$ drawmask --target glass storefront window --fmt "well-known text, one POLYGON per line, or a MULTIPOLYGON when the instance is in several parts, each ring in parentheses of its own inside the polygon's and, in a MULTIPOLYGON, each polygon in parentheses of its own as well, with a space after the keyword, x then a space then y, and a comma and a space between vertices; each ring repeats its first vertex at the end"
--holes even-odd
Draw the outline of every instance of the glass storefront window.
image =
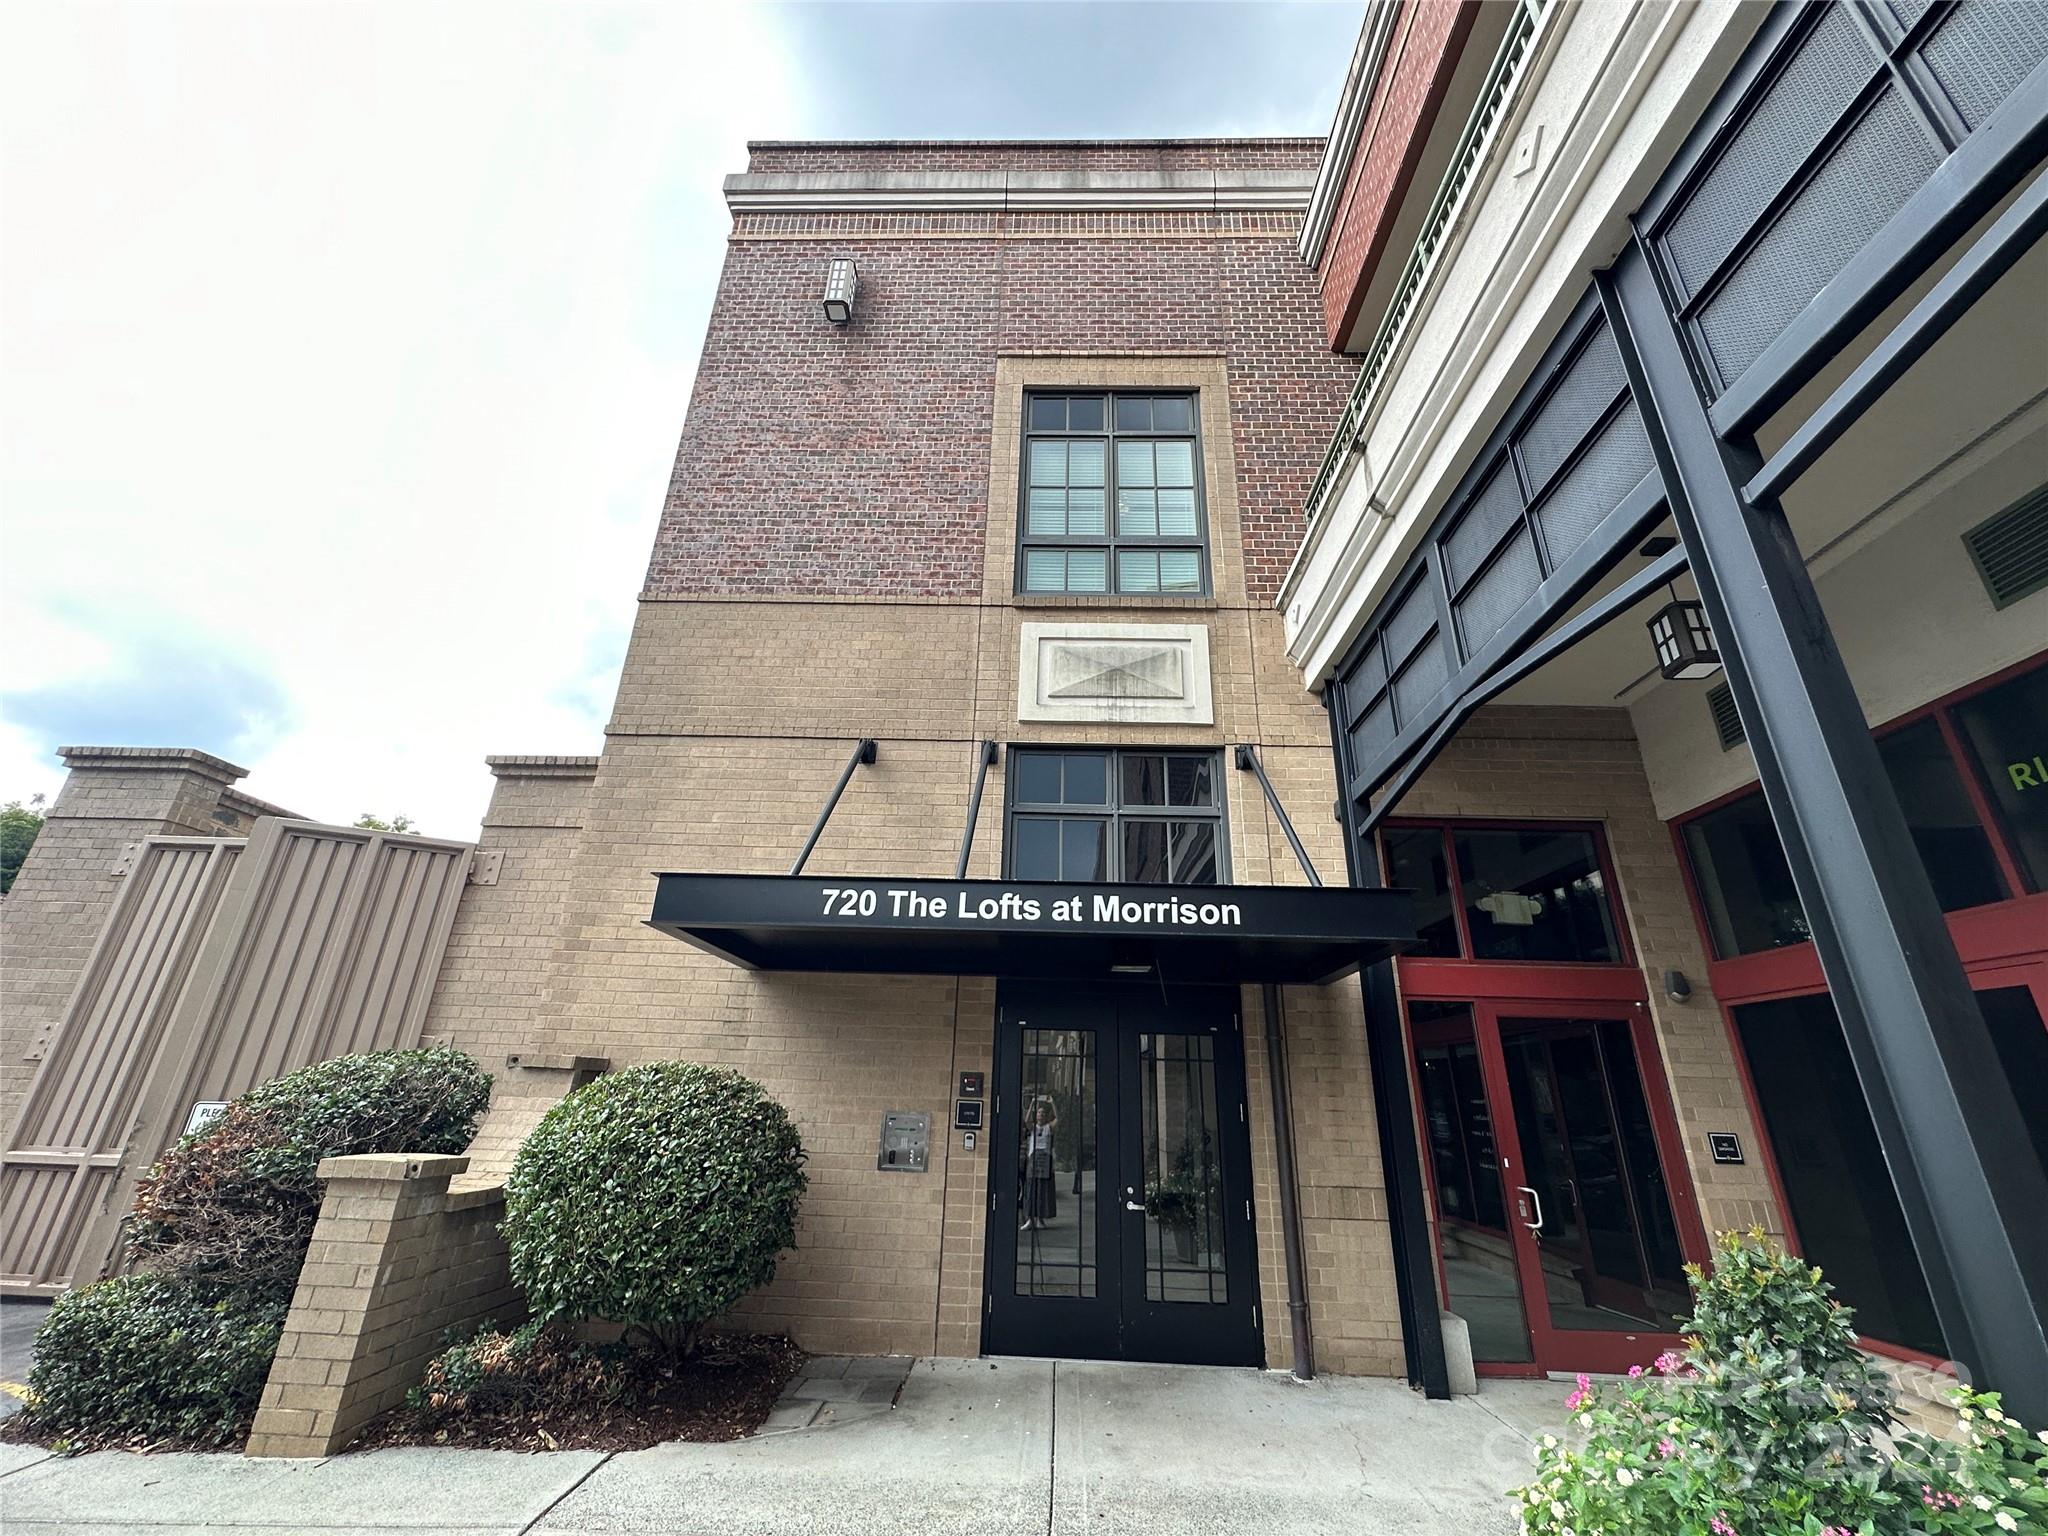
POLYGON ((1992 687, 1954 706, 1952 712, 1970 750, 2027 881, 2033 891, 2048 889, 2048 666, 1992 687))
POLYGON ((1415 892, 1418 937, 1423 942, 1409 954, 1443 958, 1457 958, 1461 951, 1454 910, 1444 832, 1439 827, 1387 829, 1383 834, 1389 885, 1415 892))
MULTIPOLYGON (((1718 960, 1808 941, 1810 937, 1783 852, 1760 790, 1683 823, 1683 838, 1718 960)), ((1938 719, 1932 715, 1879 736, 1877 747, 1943 911, 1957 912, 2014 896, 1938 719)), ((1992 688, 1950 707, 2032 890, 2048 888, 2048 667, 1992 688)))
POLYGON ((1943 911, 1951 912, 2005 899, 2008 894, 1989 838, 1975 812, 1937 721, 1931 717, 1883 736, 1876 743, 1943 911))
POLYGON ((1702 905, 1706 913, 1716 956, 1722 959, 1782 946, 1807 942, 1811 937, 1783 852, 1761 794, 1757 792, 1686 822, 1682 832, 1702 905))
POLYGON ((1388 884, 1415 892, 1420 946, 1410 955, 1495 961, 1616 963, 1623 959, 1595 836, 1583 829, 1536 826, 1501 828, 1440 826, 1388 828, 1381 834, 1388 884), (1463 908, 1464 935, 1457 918, 1463 908))
POLYGON ((1452 837, 1474 959, 1531 962, 1562 961, 1612 963, 1621 959, 1594 839, 1588 831, 1564 829, 1454 829, 1452 837))
POLYGON ((1947 1352, 1908 1229, 1830 997, 1822 993, 1737 1006, 1733 1014, 1803 1256, 1820 1267, 1842 1301, 1854 1307, 1857 1331, 1942 1358, 1947 1352))

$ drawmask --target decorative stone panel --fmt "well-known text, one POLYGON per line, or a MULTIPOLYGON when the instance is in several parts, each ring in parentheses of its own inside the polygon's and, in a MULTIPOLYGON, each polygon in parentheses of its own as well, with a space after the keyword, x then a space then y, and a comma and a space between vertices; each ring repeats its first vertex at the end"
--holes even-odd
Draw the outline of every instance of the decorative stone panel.
POLYGON ((1206 725, 1214 723, 1207 626, 1094 622, 1024 623, 1021 627, 1017 718, 1023 721, 1091 721, 1206 725))

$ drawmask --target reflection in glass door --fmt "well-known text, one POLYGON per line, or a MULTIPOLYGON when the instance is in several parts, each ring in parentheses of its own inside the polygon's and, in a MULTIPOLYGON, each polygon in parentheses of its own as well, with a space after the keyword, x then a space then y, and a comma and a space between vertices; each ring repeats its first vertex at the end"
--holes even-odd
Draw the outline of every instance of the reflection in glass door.
POLYGON ((1498 1021, 1522 1161, 1522 1193, 1534 1192, 1538 1203, 1522 1223, 1531 1236, 1549 1327, 1565 1331, 1675 1334, 1689 1303, 1679 1239, 1626 1019, 1512 1019, 1498 1021))
POLYGON ((1022 1033, 1022 1121, 1019 1152, 1018 1231, 1015 1283, 1019 1296, 1095 1297, 1098 1291, 1095 1223, 1096 1175, 1095 1031, 1026 1028, 1022 1033))
POLYGON ((1448 1310, 1466 1321, 1475 1361, 1529 1365, 1535 1357, 1522 1305, 1519 1271, 1471 1004, 1416 1002, 1409 1006, 1425 1132, 1433 1171, 1438 1219, 1438 1253, 1448 1310))
POLYGON ((1689 1187, 1669 1182, 1678 1149, 1658 1132, 1654 1049, 1637 1019, 1557 1006, 1415 1001, 1408 1009, 1438 1223, 1439 1261, 1447 1307, 1467 1322, 1476 1362, 1512 1368, 1609 1370, 1646 1362, 1674 1341, 1687 1305, 1685 1231, 1699 1246, 1689 1187))
POLYGON ((1214 1039, 1207 1035, 1140 1034, 1137 1038, 1144 1190, 1144 1295, 1148 1301, 1224 1303, 1229 1299, 1215 1080, 1214 1039))

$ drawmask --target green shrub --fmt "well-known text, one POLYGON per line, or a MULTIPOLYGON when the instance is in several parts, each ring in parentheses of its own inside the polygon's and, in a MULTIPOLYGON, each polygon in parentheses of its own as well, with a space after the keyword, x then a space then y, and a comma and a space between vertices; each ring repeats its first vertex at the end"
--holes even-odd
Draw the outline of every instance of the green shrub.
POLYGON ((326 1157, 375 1152, 456 1153, 467 1147, 489 1098, 489 1078, 468 1055, 448 1048, 364 1053, 318 1063, 254 1087, 204 1129, 180 1141, 140 1182, 129 1237, 130 1256, 159 1268, 211 1275, 257 1294, 289 1301, 323 1196, 316 1167, 326 1157))
POLYGON ((128 1245, 139 1272, 82 1288, 59 1299, 37 1334, 24 1429, 89 1444, 176 1440, 216 1446, 244 1435, 265 1383, 321 1203, 317 1164, 328 1156, 378 1152, 458 1152, 468 1145, 488 1097, 489 1080, 472 1059, 456 1050, 372 1052, 317 1064, 253 1088, 204 1129, 181 1140, 140 1183, 128 1245))
POLYGON ((1904 1429, 1894 1420, 1892 1379, 1857 1347, 1850 1309, 1835 1301, 1820 1271, 1788 1256, 1755 1232, 1720 1236, 1711 1275, 1688 1265, 1695 1303, 1684 1354, 1669 1353, 1621 1387, 1596 1386, 1583 1374, 1568 1401, 1577 1447, 1543 1437, 1533 1482, 1515 1491, 1525 1531, 1540 1536, 1642 1531, 1684 1536, 1890 1536, 1939 1532, 2048 1532, 2048 1436, 2034 1442, 1999 1409, 1996 1395, 1954 1393, 1971 1438, 1961 1445, 1904 1429))
POLYGON ((677 1359, 693 1351, 701 1329, 774 1274, 778 1254, 794 1245, 797 1212, 806 1183, 801 1142, 785 1111, 756 1084, 733 1070, 665 1061, 594 1080, 551 1109, 522 1146, 508 1179, 506 1233, 513 1277, 538 1322, 595 1318, 621 1323, 677 1359))
POLYGON ((56 1301, 37 1335, 27 1403, 19 1419, 38 1434, 74 1439, 82 1445, 169 1440, 201 1446, 220 1446, 243 1439, 274 1357, 286 1306, 222 1290, 184 1275, 146 1272, 122 1276, 65 1294, 56 1301))

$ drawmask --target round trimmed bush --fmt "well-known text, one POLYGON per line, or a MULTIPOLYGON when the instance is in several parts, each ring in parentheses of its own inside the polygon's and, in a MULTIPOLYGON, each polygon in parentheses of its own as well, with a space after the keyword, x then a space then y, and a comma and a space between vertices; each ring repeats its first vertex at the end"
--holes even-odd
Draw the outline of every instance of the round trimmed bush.
POLYGON ((245 1436, 276 1351, 287 1305, 222 1290, 185 1275, 145 1271, 90 1285, 58 1297, 37 1334, 35 1359, 28 1382, 31 1396, 19 1417, 24 1426, 44 1435, 76 1439, 80 1447, 106 1443, 173 1441, 202 1447, 229 1444, 245 1436))
POLYGON ((259 1085, 235 1101, 207 1127, 180 1141, 140 1182, 129 1239, 130 1254, 156 1268, 215 1275, 239 1288, 288 1302, 316 1221, 323 1192, 315 1170, 326 1157, 377 1152, 456 1153, 467 1148, 489 1096, 489 1078, 471 1057, 455 1049, 438 1048, 364 1053, 321 1062, 259 1085))
POLYGON ((599 1319, 624 1324, 676 1359, 692 1352, 703 1326, 773 1277, 779 1253, 794 1246, 796 1217, 806 1184, 800 1138, 785 1110, 757 1084, 734 1070, 665 1061, 602 1077, 566 1097, 547 1113, 519 1151, 507 1183, 506 1235, 512 1274, 537 1321, 599 1319))

